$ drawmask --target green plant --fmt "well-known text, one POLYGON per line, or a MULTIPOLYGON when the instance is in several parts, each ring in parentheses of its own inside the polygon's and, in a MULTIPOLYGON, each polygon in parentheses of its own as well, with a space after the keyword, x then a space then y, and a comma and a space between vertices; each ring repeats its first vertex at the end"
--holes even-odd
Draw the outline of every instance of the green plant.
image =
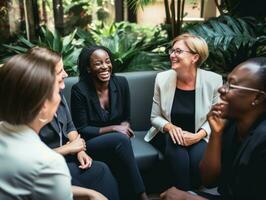
POLYGON ((167 42, 166 36, 164 32, 159 28, 152 29, 146 27, 142 27, 138 25, 124 22, 119 23, 115 23, 110 26, 106 26, 103 28, 96 28, 92 30, 88 33, 79 29, 77 35, 84 39, 85 44, 88 46, 94 43, 100 45, 104 46, 110 49, 113 54, 114 60, 114 72, 130 71, 143 70, 150 70, 162 68, 166 66, 166 62, 170 63, 164 59, 164 53, 157 49, 167 42))
POLYGON ((265 31, 263 34, 263 27, 261 32, 256 31, 258 26, 256 21, 251 18, 236 18, 224 15, 217 18, 213 18, 201 24, 197 24, 193 26, 188 27, 186 31, 199 36, 203 37, 207 42, 209 47, 210 55, 203 67, 225 74, 231 71, 236 65, 245 60, 251 57, 260 56, 266 56, 266 40, 265 31))
POLYGON ((39 40, 30 42, 23 36, 18 36, 18 40, 14 43, 4 46, 9 51, 9 56, 18 53, 26 52, 30 48, 37 45, 46 47, 61 53, 66 71, 71 75, 77 75, 77 65, 76 65, 79 53, 84 46, 89 46, 95 44, 102 45, 110 49, 114 56, 114 72, 134 71, 141 70, 156 70, 169 68, 169 60, 165 53, 165 45, 168 44, 166 33, 159 28, 149 28, 125 22, 120 23, 115 23, 110 26, 106 26, 102 28, 96 26, 88 32, 79 28, 67 36, 61 37, 56 31, 52 32, 46 28, 42 28, 39 40))
MULTIPOLYGON (((66 36, 62 37, 57 33, 57 31, 52 32, 48 29, 42 26, 40 35, 38 40, 36 41, 31 42, 27 40, 24 36, 18 36, 18 40, 14 43, 9 45, 7 44, 2 45, 7 48, 7 49, 10 53, 9 56, 19 53, 25 53, 26 51, 34 46, 37 46, 46 47, 54 51, 59 52, 62 56, 63 61, 65 70, 70 74, 68 75, 76 75, 77 73, 77 66, 76 62, 84 41, 81 39, 75 39, 76 31, 77 30, 74 31, 70 34, 66 36)), ((6 59, 6 58, 2 60, 3 63, 6 59)))
MULTIPOLYGON (((183 23, 183 19, 185 16, 184 8, 186 1, 187 0, 174 0, 168 1, 170 0, 164 0, 165 15, 166 17, 164 27, 167 30, 169 39, 173 39, 173 38, 181 33, 181 31, 183 23)), ((130 6, 135 7, 139 7, 143 8, 144 6, 155 2, 157 0, 128 0, 130 6)))

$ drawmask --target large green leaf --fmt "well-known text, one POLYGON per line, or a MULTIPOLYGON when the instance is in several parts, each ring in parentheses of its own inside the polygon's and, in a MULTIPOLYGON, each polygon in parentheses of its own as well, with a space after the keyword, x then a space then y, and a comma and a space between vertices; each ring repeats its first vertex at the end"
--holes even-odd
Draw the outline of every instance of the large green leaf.
POLYGON ((197 24, 188 28, 187 31, 193 34, 198 35, 204 38, 208 44, 210 53, 210 55, 207 61, 203 67, 210 68, 220 72, 225 73, 231 71, 234 66, 250 57, 254 56, 265 55, 262 53, 266 51, 258 51, 261 49, 261 45, 266 45, 264 39, 260 37, 257 37, 254 30, 256 26, 250 19, 246 18, 236 18, 228 16, 222 16, 217 18, 213 18, 201 24, 197 24))

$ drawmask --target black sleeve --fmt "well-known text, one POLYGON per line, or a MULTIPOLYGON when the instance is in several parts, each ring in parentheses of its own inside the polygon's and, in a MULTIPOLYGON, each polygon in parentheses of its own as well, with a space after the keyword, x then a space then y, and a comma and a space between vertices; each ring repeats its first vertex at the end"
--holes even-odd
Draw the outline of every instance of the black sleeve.
POLYGON ((99 135, 100 128, 98 127, 88 125, 87 109, 86 108, 87 101, 86 98, 76 86, 73 86, 71 92, 71 111, 73 119, 73 121, 79 133, 81 133, 81 135, 87 138, 91 138, 95 137, 99 135))

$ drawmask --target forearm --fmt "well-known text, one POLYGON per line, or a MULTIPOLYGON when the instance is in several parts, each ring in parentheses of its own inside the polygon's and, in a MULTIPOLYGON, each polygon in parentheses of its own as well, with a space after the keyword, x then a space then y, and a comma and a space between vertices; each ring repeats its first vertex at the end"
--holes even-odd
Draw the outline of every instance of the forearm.
POLYGON ((207 199, 198 195, 191 194, 187 192, 187 194, 185 200, 207 200, 207 199))
POLYGON ((201 129, 196 133, 195 134, 198 140, 199 141, 207 136, 207 132, 203 129, 201 129))
POLYGON ((69 149, 67 144, 62 146, 61 146, 57 148, 54 148, 53 150, 60 154, 64 156, 70 154, 70 149, 69 149))
POLYGON ((213 133, 214 134, 211 134, 209 142, 206 149, 202 160, 200 164, 200 169, 201 175, 203 182, 204 185, 209 186, 216 184, 217 181, 219 177, 221 168, 221 144, 222 146, 221 134, 217 134, 213 133))
POLYGON ((68 133, 68 138, 70 142, 71 142, 77 138, 79 134, 78 133, 77 131, 72 131, 68 133))
POLYGON ((114 126, 107 126, 105 127, 101 127, 99 131, 100 134, 104 134, 107 133, 115 131, 114 130, 114 126))
POLYGON ((84 200, 93 199, 102 200, 106 200, 108 199, 104 197, 104 196, 97 192, 91 189, 84 188, 77 186, 72 186, 72 189, 74 200, 84 200))

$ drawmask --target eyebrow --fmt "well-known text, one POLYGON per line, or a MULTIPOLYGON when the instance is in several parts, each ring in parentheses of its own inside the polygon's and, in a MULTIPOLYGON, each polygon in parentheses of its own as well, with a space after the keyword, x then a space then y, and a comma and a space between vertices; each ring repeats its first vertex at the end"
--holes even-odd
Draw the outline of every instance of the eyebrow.
POLYGON ((63 68, 62 68, 57 72, 56 73, 58 74, 62 72, 63 70, 63 68))

